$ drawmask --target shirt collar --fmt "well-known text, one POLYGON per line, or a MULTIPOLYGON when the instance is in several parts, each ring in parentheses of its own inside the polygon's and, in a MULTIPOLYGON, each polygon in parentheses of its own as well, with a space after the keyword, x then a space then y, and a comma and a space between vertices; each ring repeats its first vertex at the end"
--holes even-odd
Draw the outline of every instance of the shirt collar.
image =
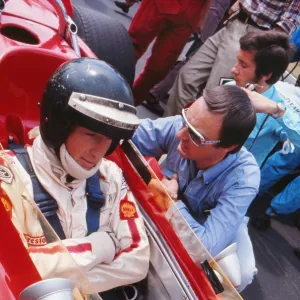
POLYGON ((37 168, 43 169, 48 175, 61 184, 69 188, 76 188, 82 184, 83 180, 74 179, 71 183, 67 183, 67 173, 62 166, 61 163, 57 157, 54 150, 47 147, 43 141, 40 135, 34 140, 31 150, 29 149, 29 154, 32 150, 32 160, 33 165, 37 168))
POLYGON ((273 95, 275 91, 275 89, 274 85, 271 85, 267 90, 262 93, 262 95, 270 99, 272 99, 273 95))
POLYGON ((204 170, 199 170, 197 176, 197 177, 202 175, 203 176, 204 184, 208 184, 212 181, 227 169, 232 163, 232 162, 236 160, 237 156, 236 152, 235 154, 230 154, 225 158, 224 159, 213 166, 203 171, 204 170))

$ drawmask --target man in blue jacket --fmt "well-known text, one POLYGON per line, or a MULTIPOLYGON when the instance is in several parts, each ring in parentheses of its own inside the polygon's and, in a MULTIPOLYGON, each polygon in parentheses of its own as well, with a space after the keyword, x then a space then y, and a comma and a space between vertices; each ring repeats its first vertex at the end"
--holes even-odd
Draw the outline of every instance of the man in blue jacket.
POLYGON ((233 86, 222 86, 206 91, 199 101, 195 101, 191 107, 182 111, 182 116, 178 116, 158 119, 154 121, 147 119, 142 121, 133 138, 134 142, 143 155, 158 157, 165 153, 167 154, 166 166, 162 170, 167 179, 163 181, 166 186, 177 184, 178 191, 170 195, 176 203, 178 208, 204 245, 210 252, 214 256, 231 244, 237 241, 237 253, 241 268, 241 283, 238 288, 239 291, 243 290, 252 280, 257 271, 255 264, 255 260, 251 241, 248 234, 246 212, 250 204, 256 195, 259 187, 260 175, 259 169, 253 155, 242 146, 253 129, 256 121, 256 116, 254 108, 245 92, 240 88, 233 86))

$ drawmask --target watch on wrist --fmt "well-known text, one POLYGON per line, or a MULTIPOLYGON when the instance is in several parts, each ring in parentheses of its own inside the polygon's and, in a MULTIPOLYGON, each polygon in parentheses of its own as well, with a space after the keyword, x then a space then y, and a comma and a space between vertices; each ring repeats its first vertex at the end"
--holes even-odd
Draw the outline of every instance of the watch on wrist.
POLYGON ((272 114, 272 117, 275 119, 277 119, 284 114, 286 110, 286 106, 282 103, 276 103, 277 109, 276 113, 272 114))

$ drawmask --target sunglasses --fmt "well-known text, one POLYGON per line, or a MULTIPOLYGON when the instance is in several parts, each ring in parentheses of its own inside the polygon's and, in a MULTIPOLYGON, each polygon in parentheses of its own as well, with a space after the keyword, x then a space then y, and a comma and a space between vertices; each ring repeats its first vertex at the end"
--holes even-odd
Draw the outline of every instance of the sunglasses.
POLYGON ((183 125, 186 129, 187 128, 189 135, 192 141, 196 146, 201 147, 207 145, 216 144, 220 143, 220 140, 209 141, 205 140, 204 136, 199 132, 188 122, 186 114, 188 110, 189 109, 183 109, 182 112, 183 121, 183 125))

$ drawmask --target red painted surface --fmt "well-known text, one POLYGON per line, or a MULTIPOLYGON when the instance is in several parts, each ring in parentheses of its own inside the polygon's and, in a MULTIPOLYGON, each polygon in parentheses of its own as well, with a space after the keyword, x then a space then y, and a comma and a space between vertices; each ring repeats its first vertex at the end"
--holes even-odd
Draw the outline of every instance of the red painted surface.
POLYGON ((180 240, 174 231, 170 223, 168 222, 163 213, 160 213, 158 209, 153 209, 153 204, 155 201, 151 192, 147 186, 131 165, 121 148, 118 147, 116 151, 111 155, 108 158, 116 163, 123 171, 127 184, 146 212, 157 227, 167 243, 179 264, 199 300, 215 300, 217 297, 212 288, 203 270, 195 264, 182 244, 180 240))
POLYGON ((41 278, 27 252, 21 240, 17 231, 11 221, 9 216, 1 202, 0 205, 0 279, 0 299, 17 299, 18 295, 28 286, 41 280, 41 278))
POLYGON ((163 174, 158 162, 154 157, 145 157, 146 161, 147 161, 151 168, 155 173, 159 180, 162 180, 164 178, 164 174, 163 174))
MULTIPOLYGON (((30 142, 27 137, 28 130, 39 124, 39 109, 38 104, 41 100, 44 88, 48 79, 59 65, 65 61, 73 59, 77 57, 74 51, 66 41, 57 33, 58 23, 58 19, 50 0, 10 0, 7 4, 1 20, 0 43, 0 69, 1 94, 0 109, 1 113, 0 120, 0 142, 6 147, 8 136, 12 136, 17 143, 29 144, 30 142), (9 27, 20 28, 24 30, 36 40, 36 44, 30 44, 25 41, 20 42, 16 38, 5 34, 5 30, 9 27)), ((82 56, 95 57, 92 51, 79 39, 82 56)), ((66 3, 71 3, 65 0, 66 3)))

